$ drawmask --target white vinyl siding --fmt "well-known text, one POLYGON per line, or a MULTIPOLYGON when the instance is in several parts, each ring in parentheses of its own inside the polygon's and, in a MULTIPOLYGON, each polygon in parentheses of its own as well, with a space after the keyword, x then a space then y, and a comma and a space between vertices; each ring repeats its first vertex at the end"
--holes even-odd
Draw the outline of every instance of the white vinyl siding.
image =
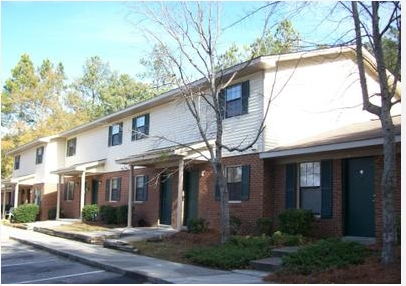
MULTIPOLYGON (((325 57, 313 58, 309 60, 302 59, 296 69, 292 69, 293 62, 288 66, 284 65, 279 67, 277 72, 269 69, 264 75, 265 95, 269 95, 273 89, 273 99, 266 123, 267 128, 265 132, 266 144, 266 150, 281 145, 287 144, 355 122, 360 122, 375 118, 372 114, 362 110, 362 99, 358 77, 358 72, 356 64, 343 56, 339 57, 335 56, 330 58, 325 57)), ((369 90, 372 95, 377 90, 378 85, 370 79, 369 90)))
MULTIPOLYGON (((235 147, 241 144, 242 147, 252 142, 256 135, 261 121, 263 117, 263 86, 262 81, 263 75, 261 71, 248 77, 241 79, 241 81, 249 80, 250 88, 250 94, 248 100, 248 112, 249 113, 229 118, 225 118, 223 121, 224 130, 223 135, 223 143, 228 146, 235 147)), ((261 135, 260 137, 253 147, 244 152, 244 154, 254 152, 263 151, 263 138, 261 135)), ((233 155, 237 155, 242 153, 236 152, 230 153, 225 151, 224 156, 233 155)))

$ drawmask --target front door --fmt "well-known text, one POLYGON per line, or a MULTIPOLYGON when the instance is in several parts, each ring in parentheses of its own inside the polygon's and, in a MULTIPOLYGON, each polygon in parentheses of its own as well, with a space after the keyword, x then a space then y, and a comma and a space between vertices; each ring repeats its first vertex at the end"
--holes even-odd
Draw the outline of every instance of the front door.
POLYGON ((98 193, 99 181, 97 180, 92 180, 92 185, 91 202, 93 204, 98 204, 98 193))
POLYGON ((197 219, 198 217, 198 203, 199 181, 199 172, 197 171, 193 171, 191 172, 186 172, 185 175, 185 201, 184 224, 187 225, 191 219, 197 219))
POLYGON ((347 236, 352 236, 375 237, 375 224, 374 179, 375 175, 374 168, 374 157, 366 157, 364 158, 347 159, 346 164, 346 218, 345 216, 346 227, 345 231, 347 236))
POLYGON ((160 224, 171 225, 172 203, 172 177, 163 175, 165 176, 162 176, 161 191, 160 202, 161 200, 160 207, 160 224))

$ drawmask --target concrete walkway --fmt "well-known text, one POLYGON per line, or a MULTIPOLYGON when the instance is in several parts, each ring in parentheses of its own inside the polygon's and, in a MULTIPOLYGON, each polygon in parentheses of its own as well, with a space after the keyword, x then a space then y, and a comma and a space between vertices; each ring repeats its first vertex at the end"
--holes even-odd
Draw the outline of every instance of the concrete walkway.
MULTIPOLYGON (((37 225, 32 225, 27 229, 22 229, 1 225, 1 232, 2 239, 8 237, 44 250, 79 261, 88 265, 130 276, 139 275, 146 277, 152 283, 211 284, 260 284, 264 283, 263 278, 269 273, 252 270, 245 270, 225 271, 172 262, 140 255, 132 253, 105 248, 101 245, 85 243, 69 239, 54 236, 34 231, 34 227, 45 227, 37 225)), ((124 237, 130 237, 132 229, 123 229, 124 237)))

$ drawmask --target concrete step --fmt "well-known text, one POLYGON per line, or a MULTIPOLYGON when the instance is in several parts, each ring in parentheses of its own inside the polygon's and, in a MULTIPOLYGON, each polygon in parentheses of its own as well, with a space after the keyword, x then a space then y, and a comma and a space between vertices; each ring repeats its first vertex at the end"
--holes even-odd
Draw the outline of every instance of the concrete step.
POLYGON ((278 257, 270 257, 272 258, 267 258, 256 260, 250 262, 250 265, 256 269, 262 271, 273 272, 281 268, 282 266, 282 258, 278 257))
POLYGON ((250 265, 256 269, 262 271, 274 272, 282 267, 282 258, 287 255, 295 252, 300 248, 296 246, 291 246, 293 247, 284 247, 276 248, 272 250, 272 256, 273 257, 256 260, 250 262, 250 265))
POLYGON ((274 248, 272 251, 272 256, 275 257, 282 257, 292 253, 297 252, 297 250, 300 248, 297 246, 288 246, 290 247, 286 247, 274 248))

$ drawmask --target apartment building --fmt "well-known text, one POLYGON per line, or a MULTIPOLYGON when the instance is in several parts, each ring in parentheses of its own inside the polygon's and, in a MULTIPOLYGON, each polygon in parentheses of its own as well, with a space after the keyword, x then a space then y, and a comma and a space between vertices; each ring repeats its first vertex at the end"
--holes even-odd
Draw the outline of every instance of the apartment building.
MULTIPOLYGON (((243 153, 223 151, 223 165, 229 192, 230 215, 239 218, 246 232, 254 230, 258 217, 272 217, 277 225, 277 217, 285 208, 304 208, 314 210, 320 235, 380 236, 381 228, 381 204, 378 198, 380 190, 378 177, 382 171, 382 139, 377 118, 362 109, 362 99, 354 50, 351 46, 256 58, 243 69, 224 90, 223 143, 230 146, 244 145, 255 137, 263 119, 266 127, 252 147, 243 153), (356 212, 365 201, 370 201, 368 216, 356 212), (358 226, 367 222, 368 226, 360 232, 358 226), (359 196, 359 189, 369 191, 359 196), (367 181, 358 178, 353 174, 358 174, 367 181)), ((219 196, 208 155, 209 151, 201 138, 194 119, 178 89, 176 89, 59 134, 34 141, 9 152, 16 159, 12 177, 4 182, 2 203, 17 205, 27 202, 35 202, 41 206, 40 220, 47 220, 49 210, 57 208, 57 218, 80 218, 83 205, 92 204, 116 206, 129 205, 128 226, 167 225, 180 229, 191 219, 204 218, 211 228, 219 228, 220 216, 219 196)), ((206 102, 197 98, 196 102, 207 133, 212 136, 215 131, 213 111, 206 102)), ((375 94, 379 89, 375 72, 369 67, 367 78, 370 93, 375 94)), ((400 108, 393 109, 397 128, 397 141, 400 147, 400 108)), ((400 215, 400 148, 399 149, 397 208, 400 215)), ((241 64, 224 71, 225 76, 238 70, 241 64)), ((204 80, 193 83, 196 87, 204 87, 204 80)), ((367 53, 368 60, 374 59, 367 53)))

